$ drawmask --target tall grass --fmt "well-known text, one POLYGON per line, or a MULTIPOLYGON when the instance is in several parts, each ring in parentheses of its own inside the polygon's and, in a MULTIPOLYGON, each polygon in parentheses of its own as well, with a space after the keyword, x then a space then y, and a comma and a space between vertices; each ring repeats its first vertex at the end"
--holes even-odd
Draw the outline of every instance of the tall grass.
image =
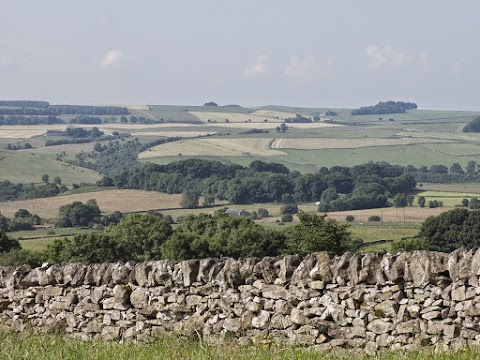
POLYGON ((0 359, 63 359, 67 360, 72 359, 139 359, 233 359, 296 359, 300 360, 319 359, 381 359, 390 360, 403 359, 407 360, 434 359, 478 359, 480 355, 479 349, 467 348, 461 350, 438 353, 429 348, 413 351, 381 352, 373 356, 366 355, 362 350, 349 350, 341 349, 329 351, 320 351, 313 348, 302 348, 279 346, 264 344, 237 345, 231 341, 227 341, 218 345, 209 345, 199 341, 170 336, 166 338, 149 344, 119 343, 95 341, 87 342, 73 340, 61 335, 40 335, 29 332, 21 334, 15 334, 8 331, 0 331, 0 359))

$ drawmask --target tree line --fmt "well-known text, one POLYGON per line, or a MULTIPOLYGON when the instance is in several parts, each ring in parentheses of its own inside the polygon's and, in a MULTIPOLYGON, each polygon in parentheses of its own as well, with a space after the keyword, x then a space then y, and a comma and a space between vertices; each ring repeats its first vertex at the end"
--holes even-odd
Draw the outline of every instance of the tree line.
POLYGON ((106 106, 95 106, 73 105, 51 105, 47 102, 35 102, 37 101, 18 102, 14 101, 10 102, 0 102, 0 114, 5 115, 126 115, 130 114, 126 107, 106 106))
POLYGON ((41 116, 33 115, 35 116, 13 115, 0 115, 0 125, 33 125, 56 124, 61 124, 65 122, 56 116, 55 115, 41 116))
POLYGON ((381 114, 385 114, 404 113, 410 109, 417 109, 417 104, 409 102, 405 102, 397 101, 399 102, 391 101, 381 102, 373 106, 363 107, 353 110, 351 113, 352 116, 362 115, 381 114))
POLYGON ((42 185, 29 184, 13 183, 9 181, 5 180, 0 182, 0 202, 11 201, 25 199, 43 198, 55 196, 67 190, 67 189, 64 185, 52 183, 40 184, 42 185))
POLYGON ((174 229, 165 218, 149 214, 130 214, 124 217, 116 224, 112 224, 101 234, 94 233, 78 235, 70 239, 65 238, 55 241, 42 256, 44 260, 62 264, 74 262, 91 263, 125 261, 146 261, 164 259, 181 260, 185 259, 215 257, 254 257, 275 256, 283 254, 304 254, 325 250, 340 254, 346 251, 355 251, 362 243, 353 240, 346 224, 341 224, 323 215, 299 213, 300 223, 282 231, 266 228, 256 224, 252 219, 239 216, 234 217, 227 215, 220 210, 213 215, 202 214, 186 216, 181 224, 174 229))
POLYGON ((50 106, 50 103, 46 101, 21 100, 20 100, 0 100, 0 107, 10 107, 31 108, 46 108, 50 106))
MULTIPOLYGON (((415 188, 416 183, 413 177, 404 173, 403 167, 391 165, 386 163, 357 165, 351 168, 339 166, 328 168, 321 168, 317 173, 304 175, 298 172, 290 172, 288 168, 281 164, 269 163, 257 160, 253 162, 247 167, 200 159, 189 159, 164 165, 151 164, 137 165, 133 168, 106 174, 99 184, 121 188, 140 189, 170 193, 180 193, 189 192, 209 200, 225 200, 235 204, 278 202, 286 203, 319 201, 326 206, 320 210, 325 211, 340 207, 345 210, 388 206, 388 199, 398 193, 407 193, 415 188)), ((122 165, 114 167, 110 164, 112 171, 122 165)))
POLYGON ((36 214, 31 214, 28 210, 24 209, 20 209, 15 213, 13 218, 9 218, 0 214, 0 230, 5 231, 3 232, 9 231, 32 230, 35 225, 39 225, 42 223, 42 219, 36 214))

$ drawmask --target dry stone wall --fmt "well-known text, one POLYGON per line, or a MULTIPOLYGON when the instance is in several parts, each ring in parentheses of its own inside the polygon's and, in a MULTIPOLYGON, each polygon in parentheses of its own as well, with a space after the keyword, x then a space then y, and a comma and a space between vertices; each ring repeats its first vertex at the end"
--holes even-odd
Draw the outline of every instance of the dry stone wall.
POLYGON ((422 345, 431 345, 455 347, 480 343, 480 250, 459 250, 449 254, 430 252, 401 253, 396 255, 353 254, 349 253, 336 257, 324 251, 303 257, 295 256, 238 259, 208 259, 177 262, 161 261, 141 263, 93 264, 89 265, 75 264, 64 266, 47 265, 34 269, 27 266, 16 268, 0 267, 0 321, 18 332, 32 326, 40 330, 61 329, 77 338, 121 341, 129 339, 143 341, 161 337, 167 333, 198 334, 208 340, 218 339, 226 335, 245 341, 257 340, 323 347, 365 347, 371 350, 388 347, 399 348, 422 345))

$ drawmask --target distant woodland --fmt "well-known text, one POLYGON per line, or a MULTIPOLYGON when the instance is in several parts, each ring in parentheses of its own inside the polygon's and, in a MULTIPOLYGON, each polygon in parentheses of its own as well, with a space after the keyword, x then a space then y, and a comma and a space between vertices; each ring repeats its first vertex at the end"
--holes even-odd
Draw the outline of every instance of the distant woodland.
POLYGON ((408 102, 402 102, 389 101, 385 102, 380 102, 373 106, 363 107, 356 109, 351 112, 352 116, 360 115, 383 114, 387 114, 404 113, 410 109, 417 109, 417 104, 408 102))
POLYGON ((128 109, 124 107, 104 106, 94 106, 72 105, 52 105, 48 102, 42 101, 0 101, 0 114, 3 115, 77 115, 128 115, 129 113, 128 109))

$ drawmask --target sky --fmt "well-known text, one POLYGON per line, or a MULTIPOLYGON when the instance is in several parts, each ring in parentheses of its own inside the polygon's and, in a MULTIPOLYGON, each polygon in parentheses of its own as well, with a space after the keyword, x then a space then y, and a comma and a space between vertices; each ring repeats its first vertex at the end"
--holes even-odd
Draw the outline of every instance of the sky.
POLYGON ((476 90, 480 81, 480 51, 476 35, 480 33, 480 0, 405 0, 401 1, 371 0, 244 0, 240 1, 222 0, 90 0, 76 1, 54 0, 0 0, 0 99, 23 99, 46 100, 53 104, 160 104, 201 105, 208 101, 216 101, 219 105, 236 104, 245 106, 280 105, 306 107, 350 108, 375 104, 379 101, 395 100, 416 102, 421 109, 480 110, 480 92, 476 90))

